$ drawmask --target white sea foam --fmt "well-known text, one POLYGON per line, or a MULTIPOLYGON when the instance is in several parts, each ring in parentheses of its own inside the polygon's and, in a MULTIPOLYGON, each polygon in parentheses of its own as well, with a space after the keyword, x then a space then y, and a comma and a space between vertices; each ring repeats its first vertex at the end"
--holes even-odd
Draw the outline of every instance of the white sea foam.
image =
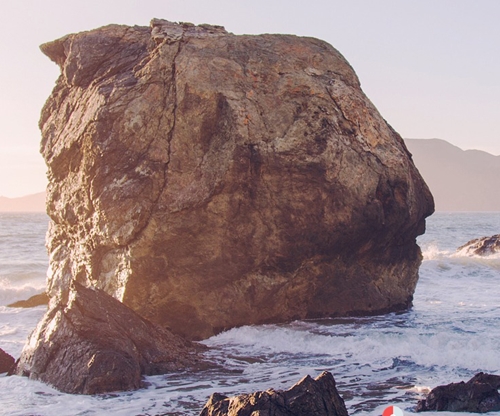
POLYGON ((435 241, 431 243, 421 247, 423 258, 425 260, 433 260, 444 259, 448 258, 453 254, 451 251, 447 250, 441 250, 438 245, 439 244, 435 241))
POLYGON ((17 285, 13 284, 10 280, 6 279, 0 279, 0 305, 6 305, 10 304, 19 300, 25 300, 36 294, 42 293, 45 289, 45 283, 36 282, 17 285))

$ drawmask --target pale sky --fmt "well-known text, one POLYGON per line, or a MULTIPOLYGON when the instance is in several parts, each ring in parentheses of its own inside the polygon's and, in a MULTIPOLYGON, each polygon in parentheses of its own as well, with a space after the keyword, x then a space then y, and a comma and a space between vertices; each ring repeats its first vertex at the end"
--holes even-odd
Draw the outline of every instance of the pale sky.
POLYGON ((151 18, 162 18, 173 21, 217 24, 236 34, 285 33, 316 37, 329 42, 347 58, 360 78, 362 88, 388 122, 405 138, 440 138, 464 149, 481 149, 500 156, 500 0, 175 0, 1 0, 0 11, 0 196, 14 197, 43 191, 46 185, 45 164, 39 152, 40 133, 37 125, 41 108, 51 91, 59 72, 59 68, 40 52, 39 45, 70 33, 88 30, 111 23, 148 26, 151 18))

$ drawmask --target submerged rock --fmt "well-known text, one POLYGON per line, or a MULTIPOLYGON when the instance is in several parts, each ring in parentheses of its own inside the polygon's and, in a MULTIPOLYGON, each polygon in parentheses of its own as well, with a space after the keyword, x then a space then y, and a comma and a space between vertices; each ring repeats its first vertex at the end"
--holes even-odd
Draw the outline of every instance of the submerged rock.
POLYGON ((241 416, 246 415, 277 416, 348 416, 344 401, 337 391, 335 381, 331 373, 324 372, 315 379, 306 376, 288 390, 284 391, 266 390, 268 391, 240 395, 229 398, 217 393, 213 394, 201 412, 199 416, 241 416))
POLYGON ((196 353, 201 347, 196 346, 165 330, 161 329, 142 318, 124 305, 101 290, 86 288, 75 282, 65 304, 52 304, 46 314, 30 337, 12 373, 45 382, 66 393, 91 394, 138 389, 142 384, 141 375, 161 374, 195 366, 199 363, 196 353))
POLYGON ((8 307, 25 308, 29 308, 38 306, 47 305, 49 302, 49 298, 48 296, 45 292, 43 293, 32 296, 26 300, 23 300, 17 301, 11 304, 7 305, 8 307))
POLYGON ((492 411, 500 411, 500 395, 498 391, 500 387, 500 376, 481 373, 479 373, 467 382, 454 383, 434 388, 424 400, 419 401, 417 408, 417 412, 428 411, 442 411, 465 412, 484 413, 492 411))
POLYGON ((500 253, 500 234, 489 237, 484 237, 471 240, 458 248, 457 251, 469 255, 473 255, 486 256, 500 253))
POLYGON ((42 112, 40 124, 43 136, 41 150, 48 166, 48 213, 51 219, 48 241, 50 256, 49 296, 58 297, 73 280, 100 288, 154 322, 171 327, 174 332, 197 340, 235 326, 320 317, 371 314, 404 309, 411 304, 422 256, 415 237, 425 231, 425 217, 433 213, 433 200, 401 138, 386 122, 363 93, 356 74, 340 53, 324 41, 287 35, 235 36, 219 26, 180 24, 154 19, 149 27, 109 26, 68 36, 42 46, 42 51, 61 67, 61 75, 42 112))
POLYGON ((11 371, 15 363, 15 359, 9 354, 0 348, 0 374, 2 373, 6 373, 11 371))

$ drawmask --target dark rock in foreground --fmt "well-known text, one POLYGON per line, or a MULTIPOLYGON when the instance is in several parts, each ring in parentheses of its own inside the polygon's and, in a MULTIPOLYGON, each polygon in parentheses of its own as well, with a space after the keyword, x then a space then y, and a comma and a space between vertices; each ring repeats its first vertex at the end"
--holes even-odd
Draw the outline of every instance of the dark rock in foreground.
POLYGON ((500 395, 498 391, 500 387, 500 376, 480 373, 467 382, 454 383, 434 388, 424 400, 419 401, 417 408, 417 412, 428 411, 442 411, 465 412, 483 413, 493 411, 500 411, 500 395))
POLYGON ((26 300, 21 300, 8 305, 7 304, 8 307, 25 308, 29 308, 43 305, 47 305, 49 303, 49 299, 48 295, 44 292, 45 293, 38 294, 33 296, 26 300))
POLYGON ((31 336, 22 353, 13 373, 45 382, 64 392, 70 393, 95 394, 116 391, 132 390, 141 387, 141 375, 161 374, 197 365, 196 354, 198 347, 145 320, 124 305, 101 290, 86 288, 74 282, 66 303, 52 305, 31 336))
POLYGON ((280 391, 270 390, 235 396, 230 398, 216 393, 212 395, 199 416, 244 416, 249 415, 272 416, 348 416, 344 402, 337 391, 335 381, 331 373, 324 372, 315 379, 306 376, 288 390, 280 391))
POLYGON ((339 52, 321 40, 289 35, 235 36, 219 26, 180 24, 154 19, 149 27, 110 26, 67 36, 41 46, 43 52, 61 67, 61 75, 41 114, 42 136, 41 150, 48 167, 47 211, 51 219, 47 243, 50 255, 49 297, 57 297, 73 279, 101 288, 146 318, 189 338, 202 339, 234 326, 333 316, 372 314, 405 309, 411 305, 422 256, 415 238, 425 230, 425 218, 433 212, 433 199, 402 140, 364 94, 354 70, 339 52))
POLYGON ((473 255, 486 256, 500 253, 500 234, 489 237, 485 237, 474 239, 461 246, 457 250, 458 252, 462 252, 468 255, 473 255))
POLYGON ((15 359, 9 354, 4 351, 4 350, 0 349, 0 374, 3 373, 10 372, 12 369, 15 363, 15 359))

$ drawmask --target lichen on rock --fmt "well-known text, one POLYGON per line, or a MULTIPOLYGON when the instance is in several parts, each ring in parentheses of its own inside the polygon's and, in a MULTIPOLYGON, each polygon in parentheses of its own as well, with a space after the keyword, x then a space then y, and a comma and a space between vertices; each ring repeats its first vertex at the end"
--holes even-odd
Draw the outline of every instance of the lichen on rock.
POLYGON ((149 28, 112 25, 68 36, 42 46, 42 50, 61 67, 61 75, 41 114, 42 152, 49 168, 48 207, 51 223, 48 238, 50 265, 48 292, 53 298, 63 297, 72 280, 104 290, 145 317, 189 338, 201 339, 238 325, 355 314, 370 314, 403 309, 410 306, 422 257, 415 238, 425 230, 425 217, 433 212, 433 199, 400 137, 385 121, 360 88, 358 78, 343 56, 328 44, 320 40, 289 35, 234 36, 218 26, 178 24, 154 18, 149 28))

